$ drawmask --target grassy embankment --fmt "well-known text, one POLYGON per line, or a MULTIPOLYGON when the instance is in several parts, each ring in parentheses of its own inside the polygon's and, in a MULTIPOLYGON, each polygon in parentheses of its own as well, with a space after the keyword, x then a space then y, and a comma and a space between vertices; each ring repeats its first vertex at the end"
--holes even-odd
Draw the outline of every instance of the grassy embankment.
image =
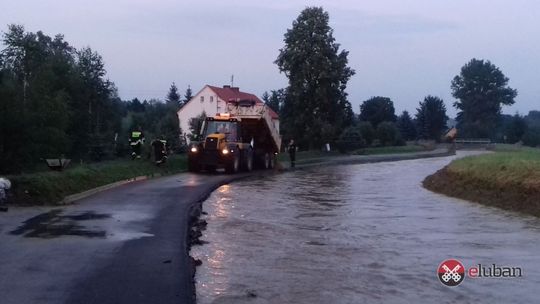
POLYGON ((432 150, 425 147, 417 145, 408 145, 404 146, 400 146, 378 147, 372 147, 359 150, 353 154, 360 155, 369 155, 390 154, 411 153, 432 150))
POLYGON ((12 184, 10 203, 18 205, 52 205, 58 203, 65 197, 69 195, 82 192, 94 188, 119 181, 130 179, 139 176, 144 176, 165 175, 180 172, 186 170, 186 159, 185 155, 175 155, 169 158, 168 162, 160 167, 158 167, 148 160, 134 160, 127 159, 108 161, 92 164, 75 165, 61 172, 48 171, 26 174, 12 176, 8 176, 12 184))
MULTIPOLYGON (((422 146, 416 145, 408 145, 406 146, 399 146, 377 147, 373 147, 365 148, 354 151, 349 154, 343 154, 336 151, 328 152, 310 150, 312 151, 300 151, 296 153, 297 164, 305 164, 318 162, 323 161, 328 158, 335 157, 342 157, 346 155, 376 155, 389 154, 410 153, 428 151, 431 149, 422 146)), ((288 153, 281 153, 278 159, 282 162, 289 162, 289 157, 288 153)))
POLYGON ((468 157, 456 160, 444 168, 424 180, 423 184, 427 189, 447 195, 498 207, 509 210, 518 211, 540 216, 540 149, 528 148, 520 148, 504 145, 499 145, 494 149, 495 153, 468 157))

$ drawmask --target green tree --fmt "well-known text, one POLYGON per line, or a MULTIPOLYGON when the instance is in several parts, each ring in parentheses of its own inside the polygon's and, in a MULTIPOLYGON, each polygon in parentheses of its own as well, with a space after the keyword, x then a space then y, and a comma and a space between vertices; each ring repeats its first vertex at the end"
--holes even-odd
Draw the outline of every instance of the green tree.
POLYGON ((488 61, 473 59, 462 67, 459 75, 455 76, 451 84, 452 94, 458 100, 453 104, 459 111, 457 116, 458 126, 463 137, 489 137, 493 135, 503 105, 511 105, 515 103, 514 99, 517 95, 517 91, 508 86, 509 79, 495 65, 488 61))
POLYGON ((167 108, 166 113, 160 121, 158 126, 160 134, 165 137, 170 148, 176 151, 179 150, 181 142, 180 140, 180 136, 182 132, 177 112, 182 105, 182 101, 177 88, 174 81, 171 86, 167 95, 166 104, 167 108))
POLYGON ((65 85, 71 73, 71 56, 72 48, 64 41, 62 36, 58 35, 54 39, 40 32, 34 33, 26 32, 22 26, 16 25, 10 25, 7 32, 3 36, 3 42, 6 47, 2 51, 0 57, 2 71, 0 89, 2 97, 1 104, 3 114, 2 123, 1 165, 2 171, 15 172, 22 170, 24 166, 30 167, 40 159, 52 156, 56 157, 69 152, 69 139, 66 129, 70 115, 68 104, 70 97, 65 85))
POLYGON ((412 140, 416 139, 417 135, 417 133, 415 123, 408 112, 409 111, 403 111, 401 115, 398 117, 397 122, 397 126, 403 139, 406 140, 412 140))
POLYGON ((367 145, 371 145, 375 139, 376 137, 376 131, 373 127, 371 123, 368 121, 360 121, 357 126, 358 129, 362 137, 365 141, 367 145))
POLYGON ((9 69, 7 64, 3 60, 3 56, 0 56, 0 88, 0 173, 9 173, 18 172, 22 169, 21 154, 24 150, 24 143, 23 139, 27 137, 26 122, 23 121, 23 112, 21 104, 22 97, 22 93, 13 72, 9 69))
POLYGON ((504 129, 504 142, 512 144, 519 142, 522 138, 526 132, 528 127, 526 122, 524 118, 517 113, 510 118, 504 129))
POLYGON ((540 111, 532 110, 533 111, 529 111, 529 112, 524 118, 528 126, 529 127, 540 128, 540 111))
POLYGON ((175 109, 169 108, 167 112, 163 118, 159 122, 157 128, 157 134, 159 134, 165 138, 170 148, 176 151, 180 148, 180 135, 182 131, 179 125, 179 120, 175 109))
POLYGON ((369 121, 375 129, 378 125, 378 124, 384 121, 388 121, 392 122, 396 121, 396 117, 393 102, 390 98, 386 97, 377 96, 369 99, 363 102, 360 106, 360 121, 369 121))
MULTIPOLYGON (((163 137, 167 142, 168 147, 175 151, 177 151, 180 147, 181 142, 180 137, 181 131, 176 109, 177 106, 175 102, 167 103, 157 99, 150 99, 152 100, 142 102, 144 103, 143 111, 136 111, 132 108, 124 119, 124 134, 128 135, 130 131, 137 129, 140 125, 147 139, 147 144, 159 137, 163 137)), ((132 102, 127 102, 128 107, 132 102)))
POLYGON ((181 98, 179 94, 178 93, 178 89, 175 84, 174 81, 171 85, 167 94, 166 101, 166 103, 172 106, 176 109, 179 109, 181 105, 181 98))
POLYGON ((188 88, 186 90, 182 104, 181 103, 180 108, 188 102, 193 98, 192 91, 189 85, 188 84, 188 88))
POLYGON ((207 116, 205 112, 202 112, 201 114, 195 117, 190 119, 188 123, 190 130, 191 133, 189 135, 190 140, 199 140, 199 135, 201 131, 202 125, 207 116))
POLYGON ((128 111, 137 112, 144 112, 145 110, 144 106, 140 101, 138 98, 135 98, 130 101, 127 102, 127 107, 128 111))
POLYGON ((527 131, 523 134, 522 138, 523 144, 532 147, 539 147, 540 145, 540 127, 531 127, 527 129, 527 131))
POLYGON ((268 103, 270 99, 270 95, 266 90, 262 95, 261 97, 262 101, 266 104, 268 104, 268 103))
POLYGON ((400 137, 399 136, 399 131, 396 126, 394 122, 384 121, 379 124, 376 131, 377 137, 377 138, 382 146, 396 145, 399 141, 400 137))
POLYGON ((274 111, 279 114, 281 111, 282 106, 285 102, 286 98, 286 89, 280 89, 276 90, 272 90, 270 94, 268 92, 264 92, 261 98, 265 103, 268 107, 269 107, 274 111))
POLYGON ((358 128, 352 126, 345 129, 340 136, 338 141, 336 142, 338 150, 342 153, 349 151, 353 151, 365 147, 366 143, 361 134, 358 128))
POLYGON ((105 78, 106 72, 102 56, 88 47, 79 50, 76 54, 76 66, 79 82, 79 88, 72 101, 71 107, 75 110, 71 124, 70 129, 73 139, 73 154, 85 157, 89 153, 93 155, 108 152, 112 147, 115 133, 119 132, 120 118, 115 115, 116 103, 119 99, 117 95, 117 90, 114 83, 105 78))
POLYGON ((124 111, 121 102, 117 96, 114 84, 104 77, 106 73, 101 57, 89 48, 78 51, 67 43, 61 34, 50 37, 39 31, 35 33, 25 31, 23 26, 11 25, 3 36, 4 49, 0 52, 0 88, 2 115, 0 148, 1 170, 15 172, 30 168, 42 158, 57 157, 63 154, 72 158, 79 156, 86 157, 92 148, 106 142, 111 150, 114 143, 114 133, 120 129, 120 118, 124 111))
POLYGON ((6 46, 0 54, 0 63, 2 64, 0 72, 0 125, 1 129, 0 156, 0 173, 11 173, 21 171, 23 162, 31 161, 32 157, 24 144, 29 138, 29 121, 27 113, 29 109, 26 96, 28 85, 27 78, 29 74, 30 67, 29 66, 31 61, 26 51, 30 48, 33 38, 27 34, 22 26, 10 25, 7 32, 3 34, 3 44, 6 46))
POLYGON ((446 108, 443 100, 437 97, 431 96, 425 97, 424 101, 419 102, 419 108, 417 108, 416 119, 417 131, 420 138, 439 141, 443 133, 447 128, 446 123, 448 119, 446 112, 446 108))
POLYGON ((319 7, 309 7, 303 10, 287 31, 284 39, 285 45, 281 50, 275 62, 281 71, 288 77, 289 83, 287 90, 287 97, 282 109, 282 129, 287 137, 296 139, 300 146, 309 147, 317 147, 338 137, 342 130, 353 121, 353 113, 345 91, 349 79, 356 72, 348 67, 348 51, 340 50, 333 36, 333 30, 329 25, 329 14, 319 7), (329 125, 333 126, 330 131, 321 129, 329 125))

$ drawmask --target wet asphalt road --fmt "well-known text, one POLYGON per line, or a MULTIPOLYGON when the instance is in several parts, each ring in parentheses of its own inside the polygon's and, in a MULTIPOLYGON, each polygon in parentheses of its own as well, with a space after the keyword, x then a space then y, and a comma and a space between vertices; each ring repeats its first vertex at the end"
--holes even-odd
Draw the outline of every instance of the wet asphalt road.
POLYGON ((71 206, 51 208, 10 208, 9 212, 0 214, 0 292, 2 304, 50 303, 192 303, 193 290, 189 259, 186 253, 186 235, 190 208, 219 186, 230 181, 232 177, 225 175, 195 175, 187 173, 148 181, 136 182, 100 193, 82 200, 71 206))

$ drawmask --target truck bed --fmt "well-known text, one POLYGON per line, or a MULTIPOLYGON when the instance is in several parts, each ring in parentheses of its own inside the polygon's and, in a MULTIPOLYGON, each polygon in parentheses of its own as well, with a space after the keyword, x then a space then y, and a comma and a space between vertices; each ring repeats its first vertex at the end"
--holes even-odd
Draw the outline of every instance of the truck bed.
POLYGON ((254 106, 244 107, 237 104, 229 104, 228 109, 230 114, 241 119, 242 129, 242 140, 249 143, 253 138, 255 148, 267 147, 279 153, 281 146, 281 138, 278 127, 271 116, 267 106, 263 104, 255 104, 254 106))

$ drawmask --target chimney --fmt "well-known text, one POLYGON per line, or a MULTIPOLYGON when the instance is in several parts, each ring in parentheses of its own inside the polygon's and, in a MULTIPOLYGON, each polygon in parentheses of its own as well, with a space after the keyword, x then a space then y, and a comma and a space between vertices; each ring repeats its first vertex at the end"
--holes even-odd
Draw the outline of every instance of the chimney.
POLYGON ((232 87, 229 85, 224 85, 223 88, 225 89, 229 89, 232 87))

